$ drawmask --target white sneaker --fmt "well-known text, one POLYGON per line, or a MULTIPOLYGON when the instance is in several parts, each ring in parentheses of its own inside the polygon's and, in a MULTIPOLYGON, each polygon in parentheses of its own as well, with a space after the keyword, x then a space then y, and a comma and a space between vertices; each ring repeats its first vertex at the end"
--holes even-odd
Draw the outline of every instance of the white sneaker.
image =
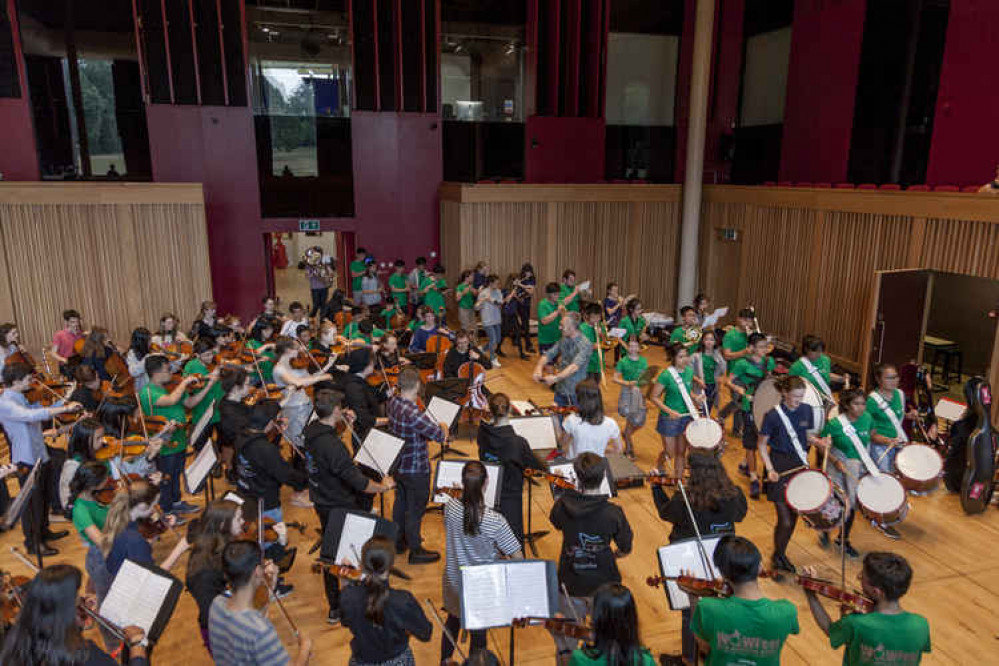
POLYGON ((498 359, 494 357, 491 362, 493 367, 494 368, 498 368, 503 367, 498 359))

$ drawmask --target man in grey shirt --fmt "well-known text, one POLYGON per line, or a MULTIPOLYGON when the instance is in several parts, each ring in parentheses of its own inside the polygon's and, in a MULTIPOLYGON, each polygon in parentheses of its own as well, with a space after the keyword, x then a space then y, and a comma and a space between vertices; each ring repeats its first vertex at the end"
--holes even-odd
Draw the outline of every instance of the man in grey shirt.
POLYGON ((593 351, 593 346, 579 330, 579 314, 574 312, 569 312, 562 317, 560 324, 561 340, 540 356, 533 374, 534 380, 555 387, 555 404, 561 406, 576 406, 576 386, 586 378, 589 359, 593 351), (543 376, 544 365, 555 362, 558 357, 558 372, 553 375, 543 376))

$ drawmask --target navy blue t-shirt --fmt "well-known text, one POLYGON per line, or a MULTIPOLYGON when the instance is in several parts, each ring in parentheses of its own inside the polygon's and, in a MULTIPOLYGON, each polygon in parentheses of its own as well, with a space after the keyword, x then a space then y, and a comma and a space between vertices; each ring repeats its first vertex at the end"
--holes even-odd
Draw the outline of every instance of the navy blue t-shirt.
POLYGON ((781 409, 787 416, 797 435, 799 442, 807 457, 809 449, 806 431, 813 427, 813 407, 804 402, 791 412, 781 403, 766 414, 759 434, 767 436, 771 460, 777 472, 783 472, 803 465, 796 451, 789 434, 782 420, 776 410, 781 409))
POLYGON ((139 533, 136 523, 133 521, 116 537, 106 560, 106 566, 112 577, 116 576, 125 559, 128 559, 141 564, 154 564, 151 547, 147 540, 139 533))

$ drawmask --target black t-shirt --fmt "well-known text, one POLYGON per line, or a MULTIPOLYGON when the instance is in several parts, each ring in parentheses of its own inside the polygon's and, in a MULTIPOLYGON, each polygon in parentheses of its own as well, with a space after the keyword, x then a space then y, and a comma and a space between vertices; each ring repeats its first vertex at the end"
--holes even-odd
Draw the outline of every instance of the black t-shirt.
POLYGON ((621 576, 617 566, 612 544, 616 544, 618 550, 627 555, 632 549, 633 533, 622 508, 608 501, 605 495, 583 495, 574 491, 567 491, 554 505, 550 513, 550 520, 553 526, 563 532, 562 548, 558 568, 559 580, 565 584, 570 596, 589 596, 604 583, 621 581, 621 576))
POLYGON ((253 498, 263 498, 265 511, 280 507, 280 485, 288 485, 297 490, 303 490, 308 482, 306 474, 291 467, 282 457, 278 447, 261 434, 253 434, 248 437, 238 451, 237 458, 238 463, 237 488, 240 493, 253 498))
POLYGON ((514 497, 520 498, 523 490, 524 478, 523 472, 525 468, 544 470, 544 465, 535 455, 524 438, 516 434, 512 426, 506 425, 497 427, 483 422, 478 429, 477 440, 479 451, 479 460, 486 462, 499 463, 503 465, 501 500, 514 497))
POLYGON ((219 403, 219 416, 220 444, 238 448, 250 418, 253 408, 240 401, 235 401, 224 397, 219 403))
MULTIPOLYGON (((742 521, 747 513, 747 502, 742 490, 737 488, 738 493, 735 497, 722 501, 716 510, 693 511, 701 536, 731 533, 735 533, 735 523, 742 521)), ((652 493, 660 518, 673 524, 669 539, 670 543, 683 539, 696 537, 687 507, 679 491, 670 499, 661 486, 653 486, 652 493)))
POLYGON ((101 401, 96 396, 94 391, 82 385, 78 385, 70 395, 68 399, 71 402, 76 402, 82 405, 83 409, 90 412, 96 412, 101 401))
POLYGON ((379 402, 375 390, 369 385, 365 379, 356 374, 345 374, 338 381, 339 388, 344 393, 346 406, 354 411, 356 418, 354 424, 354 430, 357 440, 351 442, 355 453, 359 446, 356 442, 362 442, 374 425, 378 416, 379 402))
POLYGON ((367 487, 368 478, 363 475, 333 428, 317 421, 306 426, 303 432, 306 461, 309 477, 310 497, 314 503, 325 508, 339 508, 352 509, 358 506, 358 496, 367 487))
POLYGON ((351 648, 353 659, 363 663, 380 663, 395 658, 407 648, 410 634, 424 643, 431 638, 433 627, 414 596, 408 591, 391 589, 383 607, 384 618, 381 626, 375 625, 365 617, 367 598, 366 588, 360 584, 350 584, 343 590, 340 600, 342 624, 352 632, 351 648))
POLYGON ((208 626, 210 608, 214 598, 226 590, 226 580, 221 570, 206 568, 186 577, 186 587, 196 602, 198 609, 198 625, 205 630, 208 626))

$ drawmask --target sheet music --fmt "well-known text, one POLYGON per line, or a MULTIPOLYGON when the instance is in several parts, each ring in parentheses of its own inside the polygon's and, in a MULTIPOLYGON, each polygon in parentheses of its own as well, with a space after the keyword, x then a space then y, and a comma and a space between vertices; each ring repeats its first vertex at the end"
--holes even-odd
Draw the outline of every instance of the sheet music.
POLYGON ((511 614, 511 619, 522 617, 550 617, 552 613, 549 604, 548 584, 546 563, 542 561, 519 562, 512 566, 505 567, 507 578, 507 591, 509 598, 511 614))
POLYGON ((554 423, 551 416, 530 416, 510 419, 510 423, 516 434, 526 439, 531 450, 544 450, 557 448, 557 440, 554 423))
POLYGON ((372 428, 362 444, 355 457, 356 462, 384 475, 389 473, 404 444, 404 440, 377 429, 372 428))
POLYGON ((335 563, 339 565, 349 565, 360 569, 361 565, 358 561, 358 554, 362 552, 364 544, 371 539, 374 534, 377 521, 372 518, 367 518, 347 512, 341 534, 335 559, 335 563))
POLYGON ((171 579, 140 566, 129 560, 125 560, 99 610, 100 614, 110 622, 120 627, 132 625, 141 627, 148 635, 171 589, 173 583, 171 579))
POLYGON ((430 400, 425 413, 429 417, 436 423, 445 423, 450 430, 462 406, 436 396, 433 396, 430 400))
POLYGON ((729 308, 727 307, 721 307, 723 308, 718 308, 713 312, 706 316, 702 324, 702 328, 707 328, 716 326, 719 321, 728 314, 729 308))
MULTIPOLYGON (((660 561, 660 569, 664 576, 677 576, 683 571, 692 572, 695 577, 710 578, 711 574, 706 568, 696 539, 687 539, 659 548, 657 554, 660 561)), ((689 596, 679 588, 674 581, 668 581, 665 586, 671 608, 675 610, 680 610, 690 607, 689 596)), ((704 547, 708 558, 712 559, 716 547, 721 538, 720 535, 702 538, 704 547)))
POLYGON ((591 286, 591 280, 587 280, 578 285, 578 288, 580 292, 584 292, 589 291, 589 290, 591 286))
POLYGON ((215 466, 218 459, 213 442, 208 441, 189 466, 183 471, 188 493, 192 494, 198 491, 205 480, 215 466))
POLYGON ((192 444, 196 443, 208 425, 215 412, 215 404, 211 403, 194 426, 189 436, 189 440, 192 444))
MULTIPOLYGON (((567 478, 581 491, 572 463, 562 463, 549 466, 549 472, 567 478)), ((599 492, 608 496, 613 495, 607 474, 605 473, 604 477, 601 482, 599 492)))
MULTIPOLYGON (((19 519, 27 501, 34 489, 37 482, 37 477, 41 462, 40 458, 34 465, 32 469, 14 500, 10 504, 3 518, 3 525, 5 530, 11 528, 19 519)), ((6 481, 0 481, 1 484, 6 481)))
POLYGON ((623 339, 627 332, 626 328, 617 327, 610 329, 609 334, 610 337, 619 339, 623 339))
POLYGON ((521 415, 525 415, 534 410, 535 406, 531 402, 523 400, 510 400, 511 406, 515 408, 521 415))
POLYGON ((943 397, 938 402, 934 408, 934 412, 935 416, 946 420, 952 422, 959 420, 963 415, 967 407, 964 403, 943 397))
POLYGON ((551 605, 551 583, 550 571, 553 564, 545 561, 519 561, 462 567, 461 573, 463 628, 470 630, 510 625, 513 619, 521 617, 551 617, 553 613, 551 605))
MULTIPOLYGON (((438 463, 436 475, 435 488, 456 487, 462 488, 462 471, 467 460, 442 460, 438 463)), ((488 482, 485 488, 484 498, 486 505, 495 509, 499 507, 499 500, 501 480, 501 465, 493 463, 482 463, 486 467, 488 482)), ((433 502, 446 503, 448 495, 441 493, 434 496, 433 502)))

